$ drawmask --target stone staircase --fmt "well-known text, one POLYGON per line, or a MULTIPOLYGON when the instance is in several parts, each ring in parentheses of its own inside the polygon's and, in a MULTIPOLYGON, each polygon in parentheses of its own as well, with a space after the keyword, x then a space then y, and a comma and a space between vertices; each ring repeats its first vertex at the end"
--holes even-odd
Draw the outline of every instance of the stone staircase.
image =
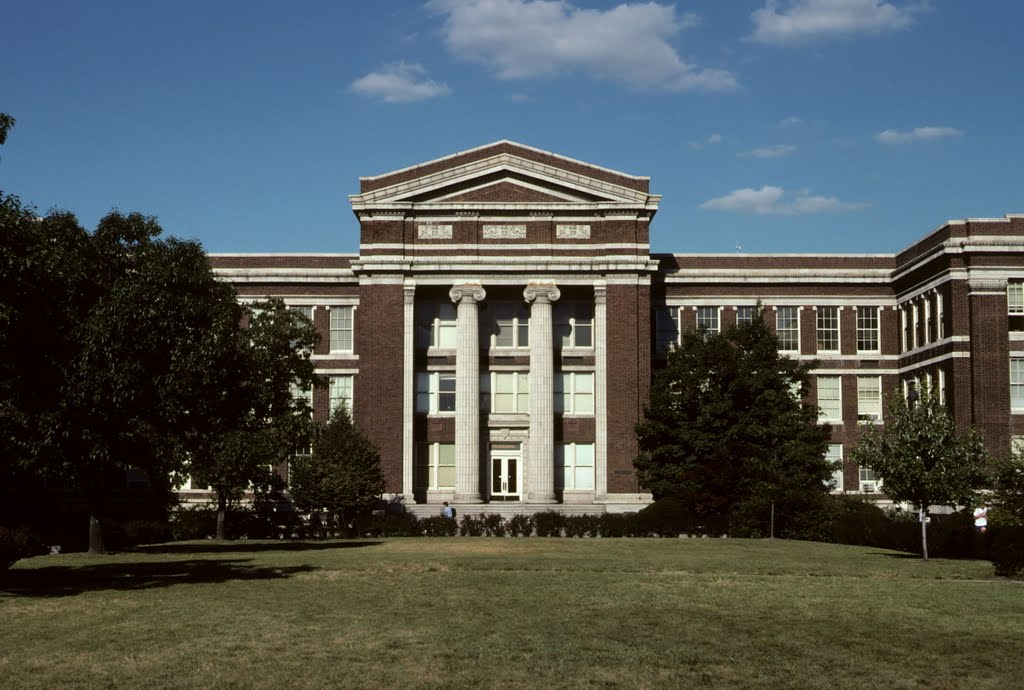
MULTIPOLYGON (((568 504, 534 504, 518 502, 493 502, 485 504, 468 504, 450 503, 456 509, 458 517, 468 516, 499 515, 506 519, 518 515, 529 515, 540 512, 557 512, 566 515, 598 515, 608 512, 605 505, 583 504, 578 505, 568 504)), ((415 504, 405 506, 406 511, 420 518, 430 517, 440 515, 442 506, 438 504, 415 504)))

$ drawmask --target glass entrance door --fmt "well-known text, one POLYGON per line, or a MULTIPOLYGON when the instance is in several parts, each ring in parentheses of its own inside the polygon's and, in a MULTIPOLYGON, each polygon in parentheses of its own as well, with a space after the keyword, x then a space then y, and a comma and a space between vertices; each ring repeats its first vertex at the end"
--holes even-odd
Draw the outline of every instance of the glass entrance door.
POLYGON ((519 495, 518 487, 520 482, 518 456, 506 455, 492 455, 491 478, 491 500, 519 500, 519 495))

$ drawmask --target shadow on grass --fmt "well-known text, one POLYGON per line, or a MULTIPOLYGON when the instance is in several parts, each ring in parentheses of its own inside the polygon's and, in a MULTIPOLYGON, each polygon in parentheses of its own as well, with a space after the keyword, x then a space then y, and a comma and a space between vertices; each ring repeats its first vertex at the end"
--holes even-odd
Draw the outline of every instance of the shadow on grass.
POLYGON ((138 591, 183 584, 213 584, 236 580, 267 580, 282 579, 318 569, 308 565, 275 567, 251 565, 252 559, 189 559, 148 563, 125 563, 121 562, 84 565, 49 566, 29 569, 13 569, 0 573, 0 594, 30 597, 60 597, 76 595, 91 591, 104 590, 138 591))
POLYGON ((135 547, 129 552, 148 554, 229 553, 255 553, 281 551, 290 552, 315 551, 367 547, 381 545, 381 541, 362 541, 358 540, 346 541, 307 541, 273 540, 262 541, 250 540, 228 541, 176 542, 135 547))

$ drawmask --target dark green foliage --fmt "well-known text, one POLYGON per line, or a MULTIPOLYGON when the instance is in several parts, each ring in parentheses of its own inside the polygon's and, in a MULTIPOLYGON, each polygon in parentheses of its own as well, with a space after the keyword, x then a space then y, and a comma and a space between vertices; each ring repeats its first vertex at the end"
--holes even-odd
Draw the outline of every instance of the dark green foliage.
POLYGON ((174 540, 174 533, 169 523, 165 521, 153 520, 134 520, 126 522, 121 522, 114 520, 107 520, 104 526, 104 540, 108 550, 118 551, 141 545, 169 542, 174 540))
POLYGON ((459 532, 459 526, 457 521, 440 516, 433 516, 425 518, 419 519, 418 524, 420 533, 425 536, 435 537, 440 536, 456 536, 459 532))
POLYGON ((1016 577, 1024 575, 1024 525, 1005 525, 992 527, 992 539, 990 553, 996 575, 1007 577, 1016 577))
POLYGON ((826 493, 825 482, 833 471, 824 459, 830 432, 827 426, 817 424, 817 407, 803 404, 793 389, 806 393, 810 363, 801 364, 778 353, 778 341, 761 318, 755 318, 752 323, 720 333, 690 332, 684 334, 681 345, 669 352, 667 367, 655 374, 643 422, 636 426, 641 453, 634 463, 642 484, 653 492, 656 499, 675 497, 682 501, 701 528, 715 530, 738 512, 747 523, 757 521, 768 531, 771 504, 775 503, 776 513, 798 523, 804 514, 819 511, 826 493))
POLYGON ((600 533, 600 516, 584 514, 585 515, 565 515, 563 522, 564 535, 567 537, 574 537, 578 538, 587 537, 597 537, 600 533))
POLYGON ((992 506, 988 513, 990 525, 1013 525, 1024 526, 1024 451, 1017 450, 1011 457, 999 459, 995 464, 993 493, 991 499, 992 506))
POLYGON ((384 483, 378 451, 364 434, 355 426, 345 408, 334 411, 327 425, 317 431, 310 457, 294 460, 290 474, 292 499, 298 509, 306 512, 325 511, 334 515, 344 524, 381 506, 384 483))
POLYGON ((565 520, 565 516, 561 513, 553 511, 546 511, 533 514, 533 521, 536 535, 540 537, 555 537, 562 536, 565 520))
POLYGON ((484 532, 485 536, 505 537, 506 529, 503 518, 497 514, 486 514, 482 516, 484 532))
POLYGON ((616 538, 637 536, 639 529, 637 524, 638 520, 636 513, 604 513, 599 516, 599 536, 607 538, 616 538))
POLYGON ((18 560, 47 553, 47 548, 30 529, 23 527, 11 528, 0 526, 0 572, 6 570, 18 560))
POLYGON ((647 506, 637 513, 636 523, 639 533, 667 537, 674 537, 681 534, 700 533, 704 531, 702 527, 698 526, 699 521, 687 502, 677 496, 666 496, 647 506))
POLYGON ((3 145, 6 141, 9 132, 16 123, 15 118, 8 114, 0 112, 0 145, 3 145))
POLYGON ((351 530, 346 536, 382 538, 383 537, 410 537, 423 535, 417 520, 412 514, 398 513, 376 512, 372 514, 362 514, 353 519, 351 530))
MULTIPOLYGON (((960 433, 947 409, 927 387, 922 386, 918 402, 912 406, 898 390, 888 396, 888 416, 883 426, 868 426, 851 456, 858 465, 871 468, 882 481, 883 490, 893 501, 910 503, 922 511, 933 505, 972 505, 976 499, 976 492, 988 484, 986 468, 990 460, 981 438, 973 429, 965 433, 960 433)), ((928 558, 927 523, 921 523, 922 556, 928 558)))
POLYGON ((507 530, 509 535, 515 537, 527 537, 532 535, 534 530, 533 523, 531 516, 525 515, 514 515, 508 521, 507 530))

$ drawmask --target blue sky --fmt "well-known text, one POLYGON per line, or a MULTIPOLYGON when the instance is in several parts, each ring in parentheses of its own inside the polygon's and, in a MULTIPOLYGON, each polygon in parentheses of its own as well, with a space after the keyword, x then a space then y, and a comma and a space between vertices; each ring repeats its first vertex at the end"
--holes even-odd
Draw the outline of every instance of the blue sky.
POLYGON ((358 225, 346 202, 359 179, 505 138, 629 173, 650 176, 652 191, 664 196, 652 228, 652 249, 666 252, 833 252, 886 253, 901 249, 949 219, 1024 213, 1024 42, 1024 4, 1017 0, 954 1, 812 0, 698 0, 625 4, 598 0, 431 0, 427 2, 303 1, 64 2, 5 0, 0 29, 0 109, 19 120, 0 153, 0 187, 45 210, 56 207, 74 211, 88 228, 112 208, 155 215, 169 234, 196 239, 213 252, 350 252, 358 247, 358 225))

